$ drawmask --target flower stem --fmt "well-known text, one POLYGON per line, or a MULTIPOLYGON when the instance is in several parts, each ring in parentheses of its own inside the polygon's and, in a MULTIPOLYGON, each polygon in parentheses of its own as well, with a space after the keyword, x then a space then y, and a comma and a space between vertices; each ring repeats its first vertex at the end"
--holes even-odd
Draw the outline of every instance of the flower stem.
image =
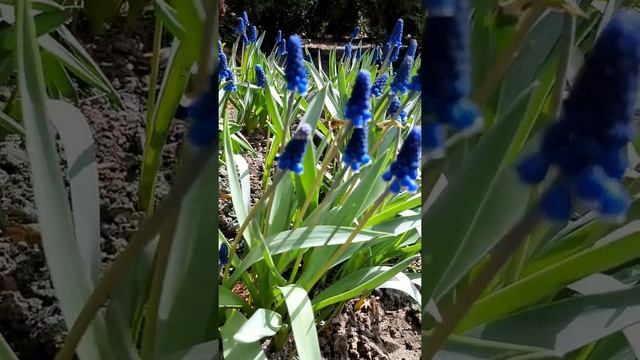
POLYGON ((456 302, 443 313, 442 322, 433 331, 425 347, 425 351, 423 354, 423 359, 429 360, 433 358, 452 333, 457 325, 480 296, 484 290, 510 257, 514 250, 518 248, 540 221, 537 211, 532 211, 525 215, 501 240, 488 255, 489 261, 481 271, 477 277, 456 297, 456 302))
POLYGON ((313 286, 331 267, 346 251, 356 237, 361 231, 389 194, 388 187, 375 201, 372 206, 362 218, 355 229, 351 233, 345 242, 339 246, 339 247, 330 259, 324 263, 320 269, 308 283, 304 287, 307 292, 309 292, 313 286))
POLYGON ((325 173, 329 165, 334 159, 337 153, 338 144, 342 143, 342 141, 351 127, 351 125, 343 128, 345 129, 339 134, 337 139, 333 142, 332 142, 322 163, 321 168, 314 180, 311 190, 306 198, 304 203, 300 210, 293 227, 294 230, 299 227, 310 204, 314 194, 320 187, 325 173))

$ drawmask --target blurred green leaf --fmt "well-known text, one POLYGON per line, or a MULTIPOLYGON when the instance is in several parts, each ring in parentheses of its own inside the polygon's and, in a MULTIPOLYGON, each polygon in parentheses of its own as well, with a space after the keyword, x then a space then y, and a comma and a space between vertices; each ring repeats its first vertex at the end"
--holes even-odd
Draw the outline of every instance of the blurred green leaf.
POLYGON ((320 353, 320 349, 318 341, 318 336, 315 325, 315 321, 312 307, 306 292, 303 288, 293 285, 278 287, 282 294, 285 300, 291 321, 291 326, 298 355, 301 359, 318 360, 323 359, 320 353))
POLYGON ((17 356, 15 354, 12 350, 11 348, 2 335, 0 333, 0 357, 1 359, 10 360, 18 360, 17 356))
POLYGON ((270 310, 261 308, 256 310, 253 314, 237 331, 233 336, 233 340, 243 343, 253 343, 257 342, 263 338, 271 336, 275 334, 279 330, 282 325, 282 320, 280 314, 270 310))
POLYGON ((233 338, 236 333, 247 323, 247 319, 238 311, 230 311, 225 324, 220 329, 222 337, 224 359, 268 360, 268 359, 262 350, 259 342, 249 343, 240 343, 233 338))

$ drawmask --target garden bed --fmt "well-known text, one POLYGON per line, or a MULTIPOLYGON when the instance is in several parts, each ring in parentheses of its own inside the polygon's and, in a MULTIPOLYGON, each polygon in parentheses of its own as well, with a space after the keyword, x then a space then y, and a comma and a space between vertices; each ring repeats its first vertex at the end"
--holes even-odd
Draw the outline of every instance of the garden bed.
MULTIPOLYGON (((153 24, 148 18, 133 32, 122 31, 125 22, 121 21, 103 34, 89 37, 85 22, 80 21, 73 26, 77 35, 114 85, 125 105, 121 110, 111 105, 106 97, 92 91, 81 91, 78 106, 87 118, 94 135, 100 183, 102 255, 103 266, 107 266, 125 245, 143 216, 137 207, 137 192, 143 146, 145 107, 153 24)), ((31 187, 30 170, 23 140, 16 136, 9 136, 0 143, 0 206, 4 216, 0 238, 0 331, 21 359, 52 359, 61 344, 66 331, 62 314, 58 306, 41 249, 37 216, 31 187)), ((419 327, 420 323, 419 307, 406 300, 399 301, 387 292, 379 292, 380 298, 370 297, 365 307, 356 313, 353 309, 354 300, 349 302, 338 316, 322 329, 320 341, 324 356, 329 359, 347 358, 370 359, 418 359, 420 351, 419 327)), ((184 121, 175 120, 166 145, 157 186, 159 196, 166 194, 174 172, 176 157, 184 127, 184 121)), ((232 236, 237 226, 234 220, 223 168, 220 169, 220 185, 219 222, 223 234, 232 236)), ((250 166, 252 189, 260 189, 265 139, 260 133, 246 134, 258 154, 245 156, 250 166)), ((274 359, 296 359, 294 347, 289 345, 281 353, 269 355, 274 359)), ((261 194, 257 191, 251 194, 255 202, 261 194)), ((7 96, 0 93, 0 100, 7 101, 7 96)))

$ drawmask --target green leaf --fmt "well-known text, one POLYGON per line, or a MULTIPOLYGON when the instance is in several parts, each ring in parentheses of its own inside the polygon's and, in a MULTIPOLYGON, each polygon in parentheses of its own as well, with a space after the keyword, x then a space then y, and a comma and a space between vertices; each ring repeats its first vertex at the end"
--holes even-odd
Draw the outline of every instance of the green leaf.
POLYGON ((258 342, 248 344, 239 342, 233 339, 233 336, 246 324, 247 320, 239 311, 231 311, 225 324, 220 329, 222 338, 224 359, 268 360, 268 359, 262 350, 258 342))
POLYGON ((10 132, 14 132, 20 134, 24 134, 25 130, 24 131, 24 127, 11 117, 3 112, 0 112, 0 127, 10 132))
POLYGON ((217 208, 217 169, 216 165, 217 157, 212 157, 185 197, 180 208, 180 212, 167 266, 158 314, 159 318, 155 344, 155 355, 162 356, 214 339, 217 334, 208 330, 208 324, 211 318, 217 315, 218 285, 211 279, 216 279, 219 271, 217 254, 216 223, 209 214, 215 213, 217 208))
POLYGON ((391 267, 387 266, 376 266, 362 269, 347 275, 334 283, 315 297, 312 302, 316 311, 327 306, 356 297, 367 291, 373 290, 383 284, 409 266, 418 257, 410 257, 391 267))
POLYGON ((546 348, 561 356, 597 340, 601 339, 626 327, 640 321, 640 306, 637 300, 640 295, 640 286, 634 288, 594 295, 575 297, 553 303, 526 311, 497 321, 482 327, 473 330, 468 334, 488 340, 506 342, 522 345, 546 348))
MULTIPOLYGON (((539 359, 542 357, 535 357, 535 354, 542 354, 547 351, 541 348, 517 345, 503 342, 490 341, 466 336, 452 335, 449 339, 445 346, 438 354, 437 360, 467 360, 490 359, 518 359, 518 356, 522 356, 522 359, 539 359)), ((423 344, 426 341, 423 332, 423 344)))
POLYGON ((219 289, 219 307, 238 308, 245 306, 244 300, 242 300, 230 290, 224 287, 220 286, 219 289))
MULTIPOLYGON (((328 226, 317 226, 313 227, 304 227, 293 230, 282 232, 265 240, 269 248, 269 252, 273 255, 284 253, 290 251, 314 247, 318 247, 335 245, 339 245, 345 242, 353 230, 353 228, 328 226)), ((249 267, 262 259, 262 249, 253 247, 230 277, 229 283, 234 283, 249 267)), ((378 232, 368 231, 361 231, 352 241, 353 245, 391 237, 393 235, 378 232)))
POLYGON ((0 333, 0 359, 11 360, 18 360, 18 358, 12 350, 11 348, 2 335, 0 333))
POLYGON ((176 37, 180 39, 184 39, 185 35, 185 30, 183 26, 178 22, 177 15, 177 11, 163 0, 154 0, 154 9, 157 17, 161 19, 164 26, 166 26, 170 33, 176 37))
POLYGON ((97 33, 101 31, 104 23, 112 21, 118 14, 122 1, 123 0, 101 0, 99 1, 88 1, 85 5, 84 9, 89 20, 92 32, 97 33))
POLYGON ((291 326, 298 355, 302 359, 317 360, 321 360, 322 358, 318 341, 318 336, 315 325, 315 321, 312 307, 306 292, 303 288, 293 285, 278 287, 282 294, 285 300, 291 321, 291 326))
POLYGON ((257 342, 263 338, 273 336, 279 330, 282 325, 282 320, 280 314, 267 309, 259 308, 253 314, 237 331, 233 336, 233 339, 241 343, 253 343, 257 342))
POLYGON ((155 183, 169 129, 180 101, 187 86, 190 76, 190 72, 194 59, 185 45, 176 40, 173 45, 166 72, 160 88, 151 123, 146 125, 150 127, 143 156, 143 161, 140 179, 140 203, 143 209, 152 211, 154 201, 155 183))
POLYGON ((98 173, 97 165, 95 159, 95 150, 92 133, 86 118, 75 106, 60 100, 48 100, 47 105, 50 116, 49 118, 55 126, 62 142, 64 149, 68 166, 73 214, 73 221, 75 225, 75 232, 81 257, 94 283, 98 281, 100 274, 101 259, 100 236, 100 207, 98 173))
MULTIPOLYGON (((59 303, 68 327, 72 325, 88 297, 93 286, 89 273, 82 261, 72 223, 72 217, 61 172, 58 166, 58 158, 52 135, 49 130, 47 119, 48 112, 44 87, 44 76, 37 45, 34 19, 29 14, 29 1, 19 1, 16 6, 17 60, 18 74, 17 79, 25 128, 27 150, 31 164, 34 194, 43 238, 42 242, 48 266, 59 303)), ((105 341, 106 335, 103 321, 99 315, 88 329, 78 347, 78 352, 82 359, 105 359, 114 358, 111 346, 105 341)))
POLYGON ((403 292, 415 300, 418 305, 421 305, 421 295, 419 291, 413 283, 411 279, 404 273, 400 272, 376 288, 383 288, 392 289, 403 292))
POLYGON ((160 360, 215 360, 219 359, 219 340, 214 340, 201 343, 196 345, 160 358, 160 360))
POLYGON ((550 296, 569 284, 588 275, 610 269, 623 264, 640 256, 640 236, 638 232, 636 223, 631 223, 600 240, 594 246, 522 278, 517 281, 478 300, 461 323, 459 329, 467 329, 471 327, 500 317, 550 296))

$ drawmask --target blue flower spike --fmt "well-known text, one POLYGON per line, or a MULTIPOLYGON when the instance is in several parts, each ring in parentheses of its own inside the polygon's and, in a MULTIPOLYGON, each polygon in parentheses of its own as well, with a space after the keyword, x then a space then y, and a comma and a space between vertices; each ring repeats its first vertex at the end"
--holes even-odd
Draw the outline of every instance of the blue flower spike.
POLYGON ((422 92, 422 104, 425 114, 430 121, 434 121, 451 126, 465 135, 472 134, 481 128, 482 120, 479 109, 469 99, 471 87, 470 82, 469 25, 469 0, 449 1, 450 5, 456 7, 453 16, 436 16, 432 14, 426 24, 423 43, 423 53, 429 54, 429 61, 425 61, 420 68, 420 73, 422 77, 422 84, 418 85, 416 78, 412 82, 411 88, 418 89, 422 92))
POLYGON ((455 12, 456 8, 455 6, 456 0, 424 0, 424 6, 428 12, 430 16, 434 17, 453 16, 455 12))
POLYGON ((395 24, 391 35, 388 41, 389 44, 393 46, 399 47, 402 45, 403 29, 403 19, 398 19, 395 24))
POLYGON ((384 88, 387 82, 389 77, 387 74, 383 74, 378 78, 376 80, 373 84, 371 90, 372 95, 378 98, 383 95, 384 88))
POLYGON ((248 39, 249 43, 255 44, 257 41, 257 30, 256 26, 251 26, 251 27, 249 31, 248 39))
POLYGON ((367 121, 371 119, 372 115, 370 111, 371 104, 370 106, 371 91, 370 82, 371 74, 366 70, 361 70, 357 75, 352 94, 346 105, 345 114, 346 118, 352 121, 354 127, 357 128, 364 127, 367 121))
POLYGON ((391 165, 388 171, 383 174, 382 179, 391 183, 389 191, 393 193, 399 193, 404 188, 410 192, 414 192, 418 190, 418 185, 416 181, 418 177, 418 170, 420 166, 421 148, 421 131, 420 127, 413 127, 410 131, 397 156, 395 161, 391 165))
POLYGON ((368 128, 366 125, 358 128, 354 128, 350 139, 345 149, 343 157, 343 162, 349 166, 354 173, 358 173, 361 167, 368 165, 371 161, 371 160, 368 154, 368 140, 367 138, 368 128))
POLYGON ((278 44, 278 55, 283 56, 288 54, 287 49, 287 44, 286 39, 281 39, 279 43, 278 44))
POLYGON ((407 46, 406 56, 415 57, 417 50, 417 41, 414 39, 412 39, 409 43, 408 48, 407 46))
POLYGON ((275 40, 275 44, 278 45, 279 45, 283 38, 282 39, 282 34, 281 30, 278 30, 275 40))
POLYGON ((225 80, 229 78, 231 71, 228 67, 227 59, 225 54, 224 53, 222 44, 219 40, 218 45, 218 49, 219 71, 219 79, 221 80, 225 80))
POLYGON ((349 42, 345 44, 344 49, 344 59, 347 60, 351 58, 352 56, 352 44, 349 42))
POLYGON ((188 107, 188 115, 190 122, 190 127, 188 131, 187 136, 190 144, 197 148, 203 148, 209 146, 214 143, 218 136, 218 115, 217 86, 216 77, 212 75, 208 89, 188 107))
POLYGON ((429 158, 436 159, 442 158, 445 156, 446 130, 444 125, 440 123, 436 122, 429 122, 423 127, 424 136, 422 139, 422 145, 424 149, 429 156, 429 158))
POLYGON ((256 85, 261 88, 265 89, 267 84, 266 80, 266 76, 264 70, 260 64, 255 64, 256 85))
POLYGON ((350 36, 351 41, 352 40, 357 38, 361 30, 359 26, 356 26, 353 30, 350 36))
POLYGON ((237 20, 237 24, 235 29, 236 33, 240 34, 244 34, 246 32, 246 28, 247 26, 243 19, 244 18, 238 17, 237 20))
POLYGON ((401 94, 405 94, 410 87, 411 75, 414 60, 413 57, 406 56, 400 67, 396 73, 393 81, 391 85, 391 90, 401 94))
POLYGON ((250 24, 247 12, 245 11, 243 11, 242 15, 242 19, 244 23, 245 27, 248 27, 250 24))
POLYGON ((304 65, 304 61, 300 37, 296 35, 293 35, 289 37, 287 50, 288 54, 285 74, 288 85, 288 90, 293 91, 297 90, 300 95, 305 95, 308 81, 307 78, 307 72, 304 65))
POLYGON ((402 123, 406 122, 407 117, 407 113, 404 109, 400 111, 401 103, 400 99, 396 94, 392 95, 392 96, 390 104, 387 110, 387 117, 389 117, 393 116, 397 113, 399 114, 395 117, 390 120, 394 120, 398 121, 402 123))
POLYGON ((381 50, 379 46, 376 46, 373 53, 373 63, 376 64, 382 61, 384 59, 380 58, 382 57, 381 50))
POLYGON ((283 153, 277 157, 278 168, 284 171, 290 170, 296 174, 302 174, 304 169, 302 164, 305 151, 306 151, 307 143, 312 130, 309 124, 305 123, 301 123, 296 130, 292 138, 286 146, 283 153))
POLYGON ((360 46, 359 45, 356 49, 356 53, 355 57, 356 59, 360 59, 362 56, 362 47, 360 46))
POLYGON ((629 164, 626 149, 633 136, 633 119, 640 82, 640 14, 630 10, 617 10, 597 39, 589 56, 578 74, 573 88, 563 105, 563 111, 558 121, 544 131, 539 151, 521 160, 516 169, 521 180, 528 184, 537 184, 544 180, 550 166, 557 170, 558 178, 541 200, 540 211, 549 220, 563 222, 568 220, 574 203, 596 211, 602 220, 609 222, 619 222, 624 220, 630 204, 630 198, 622 183, 622 179, 629 164))
POLYGON ((228 263, 229 257, 229 250, 227 246, 223 241, 220 245, 219 254, 219 260, 220 266, 224 266, 228 263))

